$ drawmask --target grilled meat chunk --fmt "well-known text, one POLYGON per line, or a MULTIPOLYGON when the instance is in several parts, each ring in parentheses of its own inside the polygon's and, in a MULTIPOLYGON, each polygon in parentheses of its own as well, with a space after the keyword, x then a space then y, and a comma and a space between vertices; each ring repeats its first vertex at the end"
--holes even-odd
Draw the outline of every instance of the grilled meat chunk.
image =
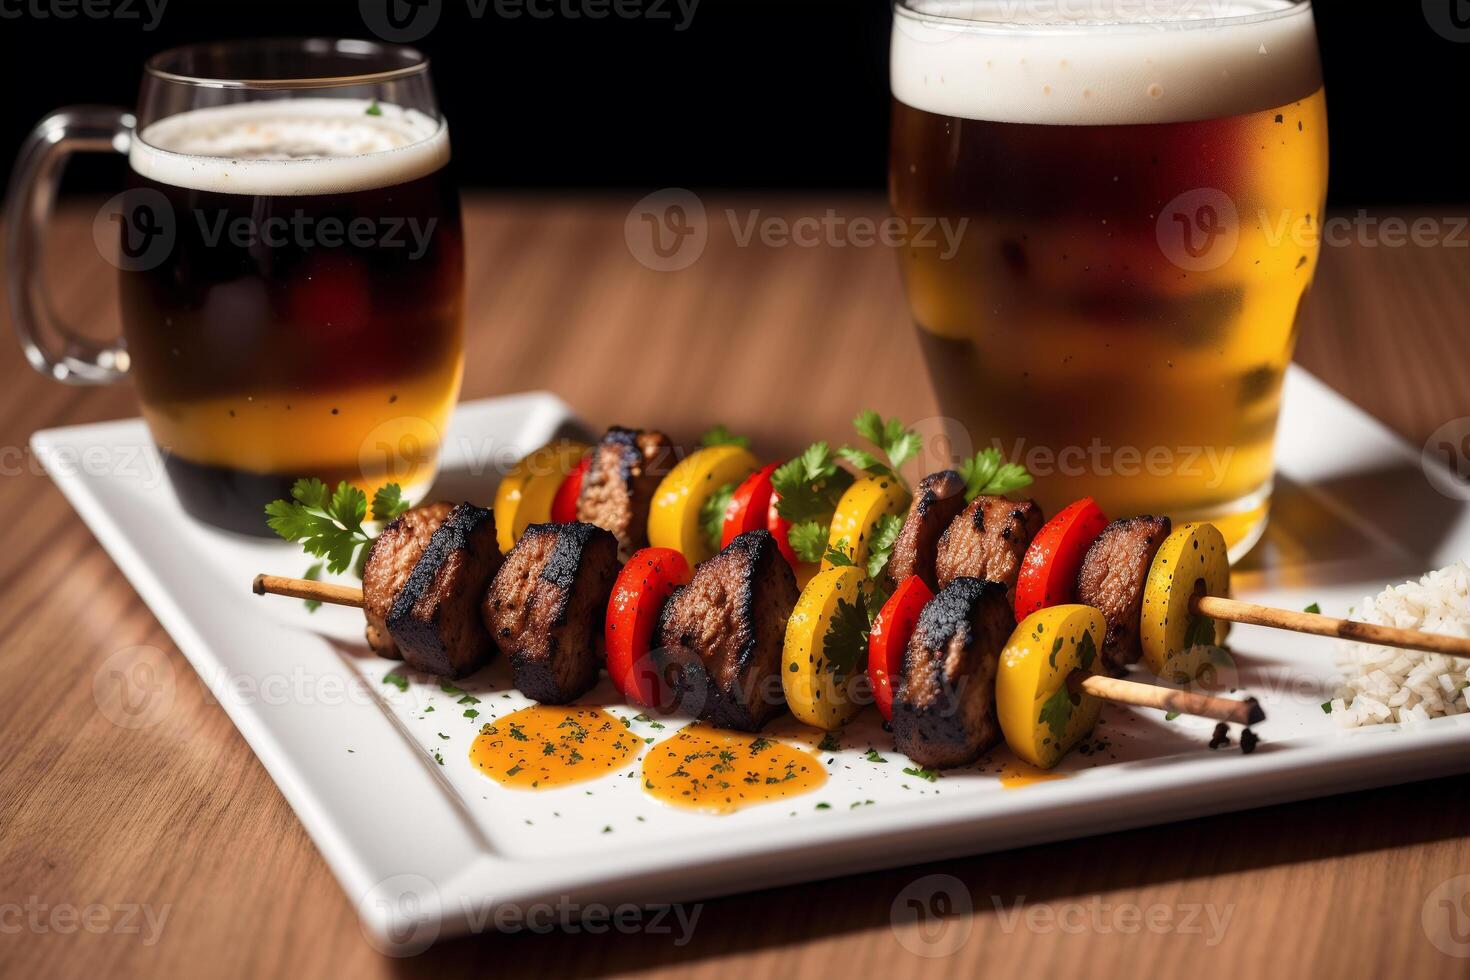
POLYGON ((455 505, 432 535, 385 616, 387 630, 409 667, 445 677, 461 677, 481 667, 494 654, 494 646, 479 619, 477 607, 485 588, 502 564, 492 511, 466 503, 455 505))
POLYGON ((890 592, 910 576, 919 576, 932 591, 937 591, 936 564, 938 542, 942 534, 964 507, 965 482, 958 472, 945 470, 926 476, 918 485, 884 573, 890 592))
POLYGON ((1141 658, 1140 621, 1144 587, 1155 553, 1172 531, 1169 517, 1141 516, 1114 522, 1108 525, 1090 547, 1079 570, 1076 588, 1078 602, 1095 607, 1104 614, 1107 628, 1101 653, 1107 671, 1116 674, 1141 658))
POLYGON ((675 702, 719 727, 755 732, 786 708, 779 673, 787 623, 799 597, 794 574, 769 531, 757 530, 738 535, 722 552, 697 566, 689 584, 674 591, 660 617, 655 663, 672 687, 675 702))
POLYGON ((618 570, 617 541, 609 530, 581 522, 564 524, 530 524, 506 559, 484 597, 482 617, 494 640, 510 659, 516 686, 525 695, 544 704, 564 704, 575 700, 596 684, 602 662, 601 648, 606 608, 618 570))
POLYGON ((618 541, 621 559, 626 560, 637 550, 647 545, 647 520, 652 497, 664 473, 666 458, 673 446, 662 432, 637 430, 614 426, 607 431, 593 451, 577 504, 578 520, 610 530, 618 541))
POLYGON ((1043 512, 1033 499, 1016 503, 1002 496, 979 496, 952 521, 939 540, 936 563, 937 584, 942 588, 961 576, 1002 583, 1012 598, 1022 561, 1032 539, 1044 524, 1043 512))
POLYGON ((1001 733, 995 704, 995 685, 1000 653, 1015 627, 1011 604, 1002 584, 962 576, 949 584, 925 606, 904 656, 903 675, 894 701, 892 724, 896 748, 922 767, 949 767, 969 764, 1000 741, 1001 733))
POLYGON ((402 655, 388 633, 387 618, 396 597, 407 582, 414 567, 428 545, 433 534, 442 524, 453 508, 447 501, 413 507, 388 524, 370 546, 363 570, 364 611, 367 619, 365 634, 369 646, 380 656, 391 659, 402 659, 402 655))

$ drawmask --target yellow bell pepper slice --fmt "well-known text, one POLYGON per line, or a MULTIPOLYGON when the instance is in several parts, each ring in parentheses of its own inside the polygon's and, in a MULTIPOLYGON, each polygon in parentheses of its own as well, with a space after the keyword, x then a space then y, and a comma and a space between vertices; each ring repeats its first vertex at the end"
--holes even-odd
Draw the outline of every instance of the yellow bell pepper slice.
POLYGON ((996 679, 997 716, 1008 745, 1022 759, 1045 770, 1054 767, 1065 753, 1093 729, 1103 702, 1081 691, 1074 697, 1066 683, 1073 671, 1096 674, 1101 663, 1099 653, 1107 626, 1103 614, 1089 606, 1068 604, 1045 608, 1029 616, 1017 627, 1002 651, 996 679))
MULTIPOLYGON (((854 482, 839 500, 830 527, 828 550, 846 554, 854 565, 865 569, 878 520, 885 515, 906 513, 911 499, 909 492, 893 477, 868 476, 854 482)), ((824 572, 835 566, 824 556, 820 567, 824 572)))
POLYGON ((553 500, 558 489, 569 473, 591 448, 587 443, 569 439, 557 439, 539 448, 517 462, 503 478, 497 488, 493 505, 496 520, 497 542, 503 554, 510 551, 528 526, 549 521, 553 500))
POLYGON ((692 566, 713 556, 715 551, 705 539, 700 519, 702 506, 723 486, 741 481, 759 468, 759 462, 753 454, 740 446, 722 445, 698 450, 679 462, 660 483, 653 496, 648 522, 648 537, 651 546, 670 548, 680 551, 692 566))
POLYGON ((786 700, 794 716, 803 723, 825 730, 836 730, 862 707, 853 696, 853 685, 866 669, 867 645, 840 642, 854 638, 843 634, 861 617, 865 619, 863 590, 867 579, 865 573, 854 567, 837 567, 820 572, 806 585, 788 622, 783 648, 781 676, 786 700), (829 633, 833 636, 834 646, 827 646, 829 633))
POLYGON ((1216 621, 1212 631, 1205 620, 1192 614, 1189 608, 1192 597, 1201 584, 1205 595, 1229 596, 1230 572, 1226 543, 1219 529, 1208 523, 1192 523, 1179 527, 1161 545, 1151 565, 1144 589, 1140 635, 1144 662, 1156 676, 1166 679, 1181 671, 1193 675, 1182 663, 1171 666, 1171 662, 1198 645, 1223 643, 1228 624, 1216 621))

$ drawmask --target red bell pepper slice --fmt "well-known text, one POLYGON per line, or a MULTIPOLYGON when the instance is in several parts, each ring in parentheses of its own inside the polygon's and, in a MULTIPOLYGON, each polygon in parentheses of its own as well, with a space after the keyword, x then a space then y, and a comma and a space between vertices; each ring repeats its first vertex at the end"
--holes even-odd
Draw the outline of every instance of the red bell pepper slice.
POLYGON ((773 490, 771 494, 767 515, 767 528, 776 540, 779 550, 794 570, 800 568, 802 563, 792 548, 789 539, 789 533, 792 523, 779 515, 778 508, 780 497, 780 492, 773 490))
POLYGON ((616 578, 609 602, 605 625, 605 639, 608 673, 614 684, 631 703, 647 707, 657 707, 660 703, 661 685, 659 675, 649 656, 653 632, 662 607, 674 589, 689 582, 691 574, 689 564, 680 552, 666 548, 645 548, 635 553, 616 578))
POLYGON ((868 673, 875 703, 886 722, 892 720, 894 685, 901 677, 904 652, 914 631, 923 608, 933 597, 933 593, 920 577, 912 576, 901 583, 879 612, 871 627, 868 673))
POLYGON ((752 474, 736 488, 726 508, 721 538, 721 548, 728 547, 735 537, 749 531, 767 528, 772 492, 772 474, 780 464, 773 463, 752 474))
POLYGON ((1107 524, 1107 519, 1095 501, 1089 497, 1077 501, 1062 510, 1037 533, 1024 556, 1015 592, 1015 613, 1018 622, 1040 609, 1074 601, 1077 575, 1087 551, 1107 524))
POLYGON ((550 518, 553 523, 569 523, 577 520, 577 504, 585 476, 590 466, 591 458, 589 454, 576 463, 558 488, 551 505, 550 518))

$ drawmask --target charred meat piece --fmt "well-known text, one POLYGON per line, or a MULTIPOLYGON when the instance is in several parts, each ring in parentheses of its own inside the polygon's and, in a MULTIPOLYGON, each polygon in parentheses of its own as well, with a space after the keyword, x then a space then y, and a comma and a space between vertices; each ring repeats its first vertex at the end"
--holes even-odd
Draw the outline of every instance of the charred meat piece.
POLYGON ((388 632, 387 618, 396 597, 408 581, 413 568, 428 545, 433 534, 442 524, 453 508, 447 501, 416 506, 402 514, 383 529, 370 547, 363 571, 364 610, 367 621, 365 636, 370 647, 381 656, 390 659, 403 658, 388 632))
POLYGON ((954 519, 939 540, 936 563, 937 584, 942 588, 961 576, 1001 583, 1013 597, 1022 560, 1032 539, 1044 524, 1042 509, 1032 500, 1017 502, 999 496, 979 496, 954 519))
POLYGON ((655 664, 670 682, 676 703, 719 727, 755 732, 786 708, 781 682, 780 667, 787 623, 799 597, 794 574, 769 531, 757 530, 738 535, 725 550, 697 566, 689 584, 673 591, 660 617, 655 664))
POLYGON ((647 545, 647 520, 652 497, 662 477, 671 443, 662 432, 611 427, 593 450, 577 504, 578 520, 612 531, 618 542, 621 556, 625 561, 634 552, 647 545))
POLYGON ((433 534, 385 616, 387 631, 410 668, 445 677, 459 677, 477 670, 494 654, 494 646, 478 617, 478 602, 501 563, 492 511, 463 502, 453 507, 433 534))
POLYGON ((1011 605, 1002 584, 962 576, 953 581, 925 606, 904 656, 903 674, 893 706, 892 725, 897 749, 923 767, 950 767, 968 764, 999 742, 1002 737, 995 705, 995 684, 1000 654, 1015 626, 1011 605))
POLYGON ((964 507, 965 482, 958 472, 946 470, 927 475, 918 485, 885 571, 889 590, 893 590, 907 578, 917 575, 933 591, 937 591, 936 564, 938 542, 942 534, 964 507))
POLYGON ((602 658, 600 647, 607 604, 619 569, 616 540, 611 532, 588 523, 531 524, 511 551, 484 597, 483 620, 497 644, 509 657, 517 688, 525 695, 544 704, 568 704, 589 690, 597 682, 602 658))
POLYGON ((1171 531, 1171 520, 1166 517, 1141 516, 1109 523, 1090 547, 1079 570, 1076 588, 1078 602, 1095 607, 1103 613, 1108 627, 1101 652, 1107 671, 1117 674, 1141 657, 1140 624, 1143 591, 1154 556, 1171 531))

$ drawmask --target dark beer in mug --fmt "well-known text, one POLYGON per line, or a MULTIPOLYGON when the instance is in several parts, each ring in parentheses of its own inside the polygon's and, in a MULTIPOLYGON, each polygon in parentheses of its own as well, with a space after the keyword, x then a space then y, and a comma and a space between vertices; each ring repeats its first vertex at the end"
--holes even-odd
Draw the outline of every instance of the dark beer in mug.
POLYGON ((263 506, 302 476, 353 483, 369 492, 394 481, 415 497, 432 481, 443 431, 458 394, 462 368, 462 233, 457 189, 450 174, 448 133, 443 122, 413 110, 357 99, 292 99, 197 109, 164 118, 136 134, 129 157, 134 185, 124 204, 121 291, 125 340, 142 408, 185 508, 210 523, 259 533, 263 506))

